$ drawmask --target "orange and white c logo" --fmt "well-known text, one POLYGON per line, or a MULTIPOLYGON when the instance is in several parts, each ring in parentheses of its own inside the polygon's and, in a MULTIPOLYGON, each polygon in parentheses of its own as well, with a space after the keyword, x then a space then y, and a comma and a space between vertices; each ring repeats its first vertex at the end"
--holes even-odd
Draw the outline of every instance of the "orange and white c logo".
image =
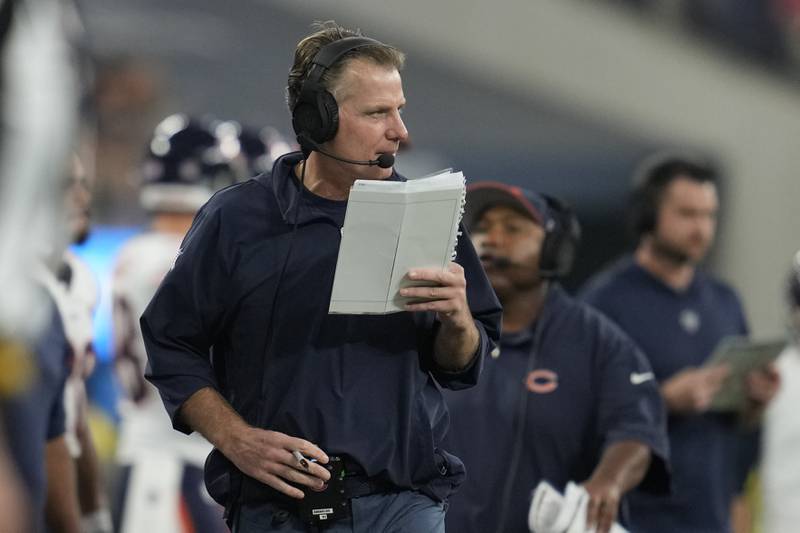
POLYGON ((558 375, 553 371, 545 369, 538 369, 529 373, 525 380, 525 384, 529 391, 534 393, 543 394, 551 393, 557 389, 558 385, 558 375))

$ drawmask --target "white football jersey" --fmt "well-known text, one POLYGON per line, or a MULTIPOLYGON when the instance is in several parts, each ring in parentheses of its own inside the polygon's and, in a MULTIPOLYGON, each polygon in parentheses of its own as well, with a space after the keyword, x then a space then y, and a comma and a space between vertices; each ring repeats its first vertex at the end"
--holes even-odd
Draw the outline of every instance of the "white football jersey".
POLYGON ((156 388, 143 378, 147 360, 139 319, 165 275, 173 265, 181 243, 182 235, 152 232, 134 237, 124 245, 118 256, 113 276, 113 298, 114 356, 118 377, 128 396, 119 408, 122 419, 117 454, 119 461, 125 463, 134 462, 136 458, 153 450, 168 451, 190 463, 202 466, 212 446, 197 433, 187 436, 174 430, 156 388))
POLYGON ((70 452, 75 458, 81 454, 81 448, 76 433, 78 418, 84 410, 79 407, 87 402, 84 380, 90 375, 94 367, 95 359, 93 344, 93 316, 98 302, 99 286, 96 277, 89 267, 71 251, 67 250, 62 257, 62 264, 57 274, 53 274, 43 265, 38 265, 35 276, 47 289, 57 306, 71 351, 69 374, 65 387, 64 396, 65 424, 66 428, 65 437, 70 452))
POLYGON ((99 299, 99 285, 96 277, 87 264, 80 259, 68 249, 63 256, 64 264, 68 270, 69 279, 59 281, 65 292, 66 300, 58 303, 61 312, 66 334, 74 353, 75 359, 73 365, 72 374, 85 379, 91 372, 94 366, 93 335, 93 318, 99 299))
POLYGON ((761 465, 762 486, 764 507, 764 531, 768 533, 781 533, 789 531, 795 531, 800 523, 800 508, 797 504, 800 490, 800 420, 797 416, 797 409, 800 404, 800 349, 795 345, 789 345, 777 359, 777 367, 781 377, 780 389, 766 410, 763 431, 763 443, 761 465))

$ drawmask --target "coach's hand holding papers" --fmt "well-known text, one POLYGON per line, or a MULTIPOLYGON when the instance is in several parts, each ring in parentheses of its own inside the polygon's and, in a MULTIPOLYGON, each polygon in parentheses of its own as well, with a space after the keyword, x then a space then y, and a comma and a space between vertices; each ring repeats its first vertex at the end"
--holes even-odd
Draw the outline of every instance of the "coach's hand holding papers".
MULTIPOLYGON (((407 303, 420 303, 420 294, 402 295, 399 289, 414 286, 439 285, 441 281, 432 281, 425 274, 430 269, 438 269, 443 277, 458 276, 452 271, 459 266, 452 263, 464 203, 465 181, 462 172, 444 171, 433 176, 404 182, 396 181, 357 180, 351 189, 344 224, 329 309, 330 313, 353 314, 383 314, 408 310, 423 310, 406 308, 407 303), (416 282, 408 276, 413 269, 419 271, 421 281, 416 282)), ((434 291, 433 295, 425 294, 425 300, 450 300, 427 309, 455 315, 457 310, 449 286, 428 289, 434 291)))

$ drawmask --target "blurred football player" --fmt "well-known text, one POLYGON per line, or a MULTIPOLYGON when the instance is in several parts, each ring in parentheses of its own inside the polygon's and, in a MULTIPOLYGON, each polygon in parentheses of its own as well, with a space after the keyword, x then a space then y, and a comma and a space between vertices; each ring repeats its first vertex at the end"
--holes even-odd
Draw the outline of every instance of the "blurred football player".
POLYGON ((115 365, 118 377, 127 396, 120 409, 122 418, 116 460, 124 467, 117 522, 119 533, 151 533, 183 531, 206 532, 223 531, 222 510, 207 494, 203 482, 203 463, 212 446, 198 434, 187 436, 174 431, 155 388, 144 380, 146 357, 138 319, 179 252, 181 241, 197 210, 219 189, 236 182, 228 157, 221 152, 219 138, 201 121, 177 114, 165 118, 155 129, 141 172, 140 204, 151 216, 149 230, 131 239, 120 250, 113 276, 113 303, 115 365))

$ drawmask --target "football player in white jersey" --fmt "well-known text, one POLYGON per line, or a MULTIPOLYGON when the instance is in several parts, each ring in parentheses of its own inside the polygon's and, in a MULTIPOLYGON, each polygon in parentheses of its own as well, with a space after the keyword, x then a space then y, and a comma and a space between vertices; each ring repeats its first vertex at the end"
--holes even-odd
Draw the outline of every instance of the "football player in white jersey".
POLYGON ((789 306, 789 341, 777 361, 777 367, 781 377, 781 388, 766 412, 763 434, 763 453, 761 467, 764 516, 763 530, 767 533, 778 533, 795 530, 800 520, 800 508, 796 505, 800 498, 800 455, 797 451, 800 440, 800 425, 796 413, 800 395, 800 250, 794 256, 787 289, 787 299, 789 306))
MULTIPOLYGON (((63 254, 55 273, 41 267, 36 276, 47 289, 57 306, 69 346, 68 375, 64 389, 65 439, 68 451, 75 462, 76 490, 80 507, 82 533, 109 533, 112 527, 111 518, 104 492, 98 460, 88 423, 89 408, 85 382, 95 367, 95 356, 93 344, 93 316, 99 297, 99 286, 95 275, 87 265, 68 248, 63 254)), ((91 186, 86 172, 78 156, 74 154, 64 199, 67 231, 72 244, 82 244, 88 238, 90 227, 91 186)))
MULTIPOLYGON (((112 529, 111 517, 105 492, 97 454, 89 428, 89 406, 85 382, 95 369, 93 318, 99 299, 99 285, 96 277, 87 264, 68 249, 64 252, 57 276, 64 297, 56 297, 68 340, 72 348, 73 360, 65 388, 66 435, 70 451, 75 459, 82 527, 83 533, 110 533, 112 529)), ((73 244, 82 244, 88 239, 90 228, 91 182, 85 168, 78 157, 74 155, 65 209, 67 214, 68 230, 73 244)))
POLYGON ((119 410, 122 418, 116 460, 124 466, 122 505, 119 518, 119 533, 143 532, 152 533, 181 531, 187 524, 194 532, 225 531, 221 518, 222 510, 208 495, 203 484, 203 465, 212 446, 197 433, 187 436, 174 431, 155 388, 144 380, 144 372, 147 360, 138 320, 179 252, 181 241, 191 224, 195 213, 216 190, 246 178, 253 161, 262 158, 274 159, 264 141, 261 146, 245 143, 240 125, 230 122, 218 122, 207 125, 183 115, 170 115, 157 126, 142 169, 143 183, 140 192, 140 204, 151 216, 149 231, 134 237, 125 244, 118 255, 113 277, 115 365, 118 377, 127 395, 119 410))

